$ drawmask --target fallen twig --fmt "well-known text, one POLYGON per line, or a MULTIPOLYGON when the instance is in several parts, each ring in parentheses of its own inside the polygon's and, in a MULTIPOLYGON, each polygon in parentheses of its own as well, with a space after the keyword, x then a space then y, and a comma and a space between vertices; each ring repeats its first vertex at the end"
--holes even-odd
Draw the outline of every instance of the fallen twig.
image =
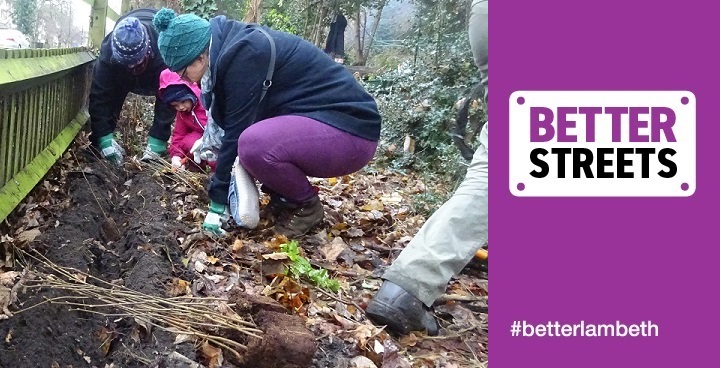
POLYGON ((119 285, 115 285, 78 270, 59 266, 54 264, 41 255, 29 255, 43 267, 48 269, 51 273, 34 272, 31 281, 35 283, 26 287, 49 288, 68 292, 74 295, 51 298, 16 313, 22 312, 44 303, 59 304, 71 306, 70 310, 115 317, 129 317, 140 319, 157 328, 173 333, 199 337, 207 340, 218 346, 222 347, 240 357, 238 350, 246 351, 248 347, 236 341, 217 335, 219 331, 233 331, 260 339, 263 332, 256 327, 254 323, 244 320, 237 314, 220 313, 212 302, 217 302, 217 298, 176 297, 167 298, 144 294, 119 285))
POLYGON ((446 294, 441 296, 438 300, 438 302, 446 302, 453 301, 470 302, 483 301, 487 302, 488 298, 487 296, 464 295, 450 294, 446 294))

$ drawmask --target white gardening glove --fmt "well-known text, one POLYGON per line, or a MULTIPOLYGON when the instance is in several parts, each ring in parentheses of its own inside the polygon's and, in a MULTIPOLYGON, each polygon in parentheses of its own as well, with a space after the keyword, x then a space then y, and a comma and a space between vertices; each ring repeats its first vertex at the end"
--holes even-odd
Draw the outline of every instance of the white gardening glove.
POLYGON ((209 162, 216 162, 218 158, 218 154, 212 149, 205 149, 207 150, 203 150, 200 154, 200 159, 209 162))
POLYGON ((190 152, 193 156, 193 160, 197 163, 200 164, 202 160, 200 156, 201 156, 200 149, 202 147, 202 143, 203 139, 201 138, 197 140, 196 140, 192 147, 191 146, 190 152))
POLYGON ((209 162, 213 162, 217 161, 218 156, 216 148, 207 146, 202 138, 195 142, 190 152, 192 153, 194 161, 199 164, 203 161, 209 162))
POLYGON ((184 170, 186 168, 185 167, 182 162, 182 158, 178 156, 173 156, 171 159, 171 166, 174 171, 180 170, 184 170))

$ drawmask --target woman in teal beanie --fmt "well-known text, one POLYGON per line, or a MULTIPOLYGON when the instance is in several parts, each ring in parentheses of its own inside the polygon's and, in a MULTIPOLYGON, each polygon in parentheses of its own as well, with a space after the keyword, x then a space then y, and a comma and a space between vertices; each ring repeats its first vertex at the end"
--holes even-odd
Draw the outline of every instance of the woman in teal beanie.
POLYGON ((271 209, 287 214, 275 226, 275 232, 292 237, 301 236, 323 220, 324 212, 315 187, 310 184, 307 177, 335 177, 349 174, 362 168, 373 158, 379 140, 381 120, 375 101, 344 67, 314 45, 296 36, 219 16, 206 21, 193 14, 176 15, 172 10, 163 9, 155 16, 154 25, 159 32, 158 48, 167 66, 188 80, 200 83, 203 91, 203 103, 214 121, 225 130, 215 172, 209 187, 210 208, 203 227, 220 234, 220 219, 227 205, 231 167, 236 157, 251 176, 263 184, 263 190, 271 194, 271 209))

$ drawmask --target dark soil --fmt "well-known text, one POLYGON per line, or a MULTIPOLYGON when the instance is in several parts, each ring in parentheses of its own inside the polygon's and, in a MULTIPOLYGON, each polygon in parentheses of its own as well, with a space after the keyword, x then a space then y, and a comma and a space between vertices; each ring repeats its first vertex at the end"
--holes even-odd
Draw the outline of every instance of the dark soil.
MULTIPOLYGON (((168 284, 173 277, 193 280, 193 275, 184 267, 179 267, 183 253, 177 239, 193 229, 177 220, 169 195, 156 177, 151 177, 147 171, 115 168, 92 157, 83 157, 88 162, 85 171, 69 172, 63 187, 71 201, 63 212, 55 215, 59 222, 56 227, 46 226, 29 247, 41 251, 52 262, 60 266, 71 267, 106 281, 121 284, 130 289, 154 296, 165 296, 168 284)), ((112 363, 116 367, 178 367, 187 365, 167 357, 175 351, 194 361, 203 361, 196 348, 190 343, 174 344, 175 336, 158 329, 147 330, 130 318, 114 318, 73 310, 67 305, 40 302, 51 298, 72 296, 57 290, 29 288, 19 298, 19 309, 36 306, 0 323, 0 368, 21 367, 105 366, 112 363)), ((299 317, 286 314, 286 309, 270 299, 260 302, 249 299, 241 293, 234 293, 235 303, 248 306, 238 311, 253 319, 267 335, 267 339, 249 342, 249 354, 236 364, 247 367, 306 367, 310 365, 316 348, 313 336, 299 317)))
MULTIPOLYGON (((198 363, 208 367, 279 368, 350 368, 369 358, 377 367, 487 367, 487 262, 474 261, 449 284, 446 294, 456 298, 438 302, 435 311, 442 328, 440 339, 431 339, 419 333, 397 338, 368 321, 363 310, 381 284, 380 276, 425 220, 409 210, 413 195, 424 192, 424 184, 412 177, 391 174, 359 175, 318 181, 327 219, 320 226, 298 240, 303 256, 316 268, 325 268, 329 275, 343 283, 339 293, 328 293, 304 280, 283 276, 287 261, 267 258, 289 240, 273 236, 274 216, 269 214, 266 195, 261 197, 261 223, 255 230, 230 228, 232 236, 213 240, 198 231, 208 200, 202 187, 177 184, 177 175, 157 175, 157 169, 141 168, 128 159, 124 168, 115 168, 82 148, 78 138, 72 147, 1 229, 0 262, 4 261, 13 245, 31 254, 40 254, 59 266, 74 268, 100 280, 152 296, 212 297, 223 301, 245 320, 254 322, 263 338, 220 330, 212 333, 245 345, 247 350, 225 351, 199 340, 176 343, 176 335, 129 317, 109 317, 114 309, 98 310, 99 314, 76 310, 65 302, 89 303, 66 291, 32 286, 19 289, 18 301, 9 306, 13 316, 0 322, 0 368, 23 367, 196 367, 198 363), (28 244, 19 234, 41 231, 28 244), (178 292, 177 282, 184 283, 178 292)), ((27 263, 40 272, 38 262, 15 253, 15 265, 2 264, 0 272, 21 271, 27 263)))

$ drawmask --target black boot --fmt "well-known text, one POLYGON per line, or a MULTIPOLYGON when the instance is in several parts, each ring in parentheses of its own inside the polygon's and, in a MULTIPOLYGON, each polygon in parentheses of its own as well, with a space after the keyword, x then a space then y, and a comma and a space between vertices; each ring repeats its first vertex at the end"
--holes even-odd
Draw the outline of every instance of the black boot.
POLYGON ((259 188, 262 192, 267 194, 270 198, 269 202, 267 207, 271 214, 276 217, 284 213, 291 213, 298 208, 299 205, 297 203, 291 202, 286 199, 276 192, 264 184, 259 188))
POLYGON ((399 286, 391 282, 386 280, 382 285, 375 297, 370 301, 366 310, 366 314, 370 320, 379 325, 386 325, 388 330, 397 334, 405 335, 413 331, 425 331, 432 336, 437 335, 439 327, 429 308, 425 306, 422 302, 399 286))
POLYGON ((299 208, 297 204, 289 201, 284 198, 278 194, 274 193, 270 193, 270 200, 268 204, 268 207, 272 215, 277 217, 282 213, 286 211, 293 211, 299 208))
POLYGON ((280 223, 275 226, 275 233, 284 235, 290 238, 297 237, 303 235, 320 223, 321 223, 324 217, 324 211, 323 206, 318 196, 314 196, 311 200, 298 206, 289 218, 280 223))

